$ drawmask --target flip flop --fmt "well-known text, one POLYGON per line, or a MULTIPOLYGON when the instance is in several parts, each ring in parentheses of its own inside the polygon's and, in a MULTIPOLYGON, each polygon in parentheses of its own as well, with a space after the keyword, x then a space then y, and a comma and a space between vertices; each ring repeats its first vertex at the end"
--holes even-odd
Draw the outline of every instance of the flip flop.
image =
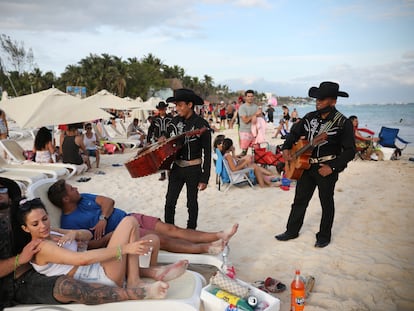
POLYGON ((271 293, 278 293, 282 292, 286 290, 286 285, 284 284, 280 281, 271 277, 268 277, 264 282, 264 286, 267 291, 271 293))
POLYGON ((89 177, 83 177, 79 179, 78 178, 77 182, 87 182, 92 179, 89 177))

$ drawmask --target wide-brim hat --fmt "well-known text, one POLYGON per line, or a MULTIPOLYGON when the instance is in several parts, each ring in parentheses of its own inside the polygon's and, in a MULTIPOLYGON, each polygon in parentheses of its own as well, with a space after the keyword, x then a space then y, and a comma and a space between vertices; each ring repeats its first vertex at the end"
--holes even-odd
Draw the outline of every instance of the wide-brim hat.
POLYGON ((311 87, 308 92, 309 96, 310 97, 318 99, 333 98, 335 98, 339 96, 342 97, 349 97, 348 93, 341 91, 339 91, 339 84, 338 84, 334 82, 327 81, 320 83, 319 88, 317 87, 311 87))
POLYGON ((21 196, 21 190, 17 183, 14 181, 10 179, 2 177, 0 177, 0 185, 7 188, 9 197, 12 200, 16 200, 20 198, 21 196))
POLYGON ((204 103, 203 99, 192 91, 193 90, 187 89, 182 88, 180 89, 174 90, 174 96, 167 98, 166 102, 168 103, 171 102, 175 103, 180 101, 191 102, 195 105, 203 105, 204 103))
POLYGON ((168 103, 167 105, 164 101, 160 101, 156 107, 156 109, 164 109, 168 107, 168 103))

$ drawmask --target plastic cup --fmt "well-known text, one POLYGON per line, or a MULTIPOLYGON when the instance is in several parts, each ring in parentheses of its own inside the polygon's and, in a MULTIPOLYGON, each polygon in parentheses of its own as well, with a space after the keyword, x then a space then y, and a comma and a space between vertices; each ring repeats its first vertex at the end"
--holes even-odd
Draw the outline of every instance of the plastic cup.
POLYGON ((82 252, 87 251, 88 245, 88 241, 77 241, 78 246, 77 250, 78 252, 82 252))
POLYGON ((139 257, 139 267, 142 268, 149 268, 150 266, 151 256, 152 252, 152 248, 151 247, 147 254, 141 255, 139 257))

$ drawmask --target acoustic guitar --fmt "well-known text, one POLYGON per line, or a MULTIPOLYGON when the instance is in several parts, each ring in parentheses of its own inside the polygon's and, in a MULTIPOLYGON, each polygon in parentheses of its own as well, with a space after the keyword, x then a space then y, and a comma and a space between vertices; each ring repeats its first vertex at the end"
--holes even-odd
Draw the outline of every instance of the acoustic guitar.
POLYGON ((137 155, 124 164, 132 177, 133 178, 142 177, 156 173, 160 170, 170 169, 172 163, 175 159, 177 152, 183 147, 184 137, 189 137, 203 134, 208 129, 205 127, 203 128, 186 132, 180 135, 175 136, 168 139, 163 142, 157 142, 147 146, 138 151, 137 155))
POLYGON ((287 178, 297 180, 301 177, 303 171, 310 168, 309 160, 311 156, 313 149, 327 139, 327 133, 325 132, 318 135, 310 142, 304 139, 298 140, 291 150, 292 154, 292 160, 285 162, 285 174, 287 178))

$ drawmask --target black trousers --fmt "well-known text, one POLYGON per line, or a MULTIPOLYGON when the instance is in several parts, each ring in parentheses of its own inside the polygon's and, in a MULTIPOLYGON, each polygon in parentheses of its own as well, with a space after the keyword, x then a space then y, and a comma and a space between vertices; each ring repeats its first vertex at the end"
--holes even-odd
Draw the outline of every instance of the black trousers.
POLYGON ((187 229, 196 229, 197 225, 198 211, 198 186, 201 174, 201 165, 197 165, 186 167, 180 167, 174 163, 169 177, 168 190, 166 195, 165 214, 164 218, 166 223, 174 224, 176 203, 184 184, 186 185, 187 193, 187 206, 188 214, 187 229))
POLYGON ((305 170, 296 185, 294 201, 292 205, 287 225, 287 230, 288 234, 294 235, 298 234, 303 224, 306 210, 316 188, 318 186, 319 197, 322 209, 322 214, 319 231, 316 235, 316 240, 324 242, 330 242, 331 238, 331 231, 334 219, 335 208, 334 203, 334 193, 335 185, 338 179, 338 173, 334 172, 326 177, 322 177, 318 172, 319 164, 313 164, 309 170, 305 170))

